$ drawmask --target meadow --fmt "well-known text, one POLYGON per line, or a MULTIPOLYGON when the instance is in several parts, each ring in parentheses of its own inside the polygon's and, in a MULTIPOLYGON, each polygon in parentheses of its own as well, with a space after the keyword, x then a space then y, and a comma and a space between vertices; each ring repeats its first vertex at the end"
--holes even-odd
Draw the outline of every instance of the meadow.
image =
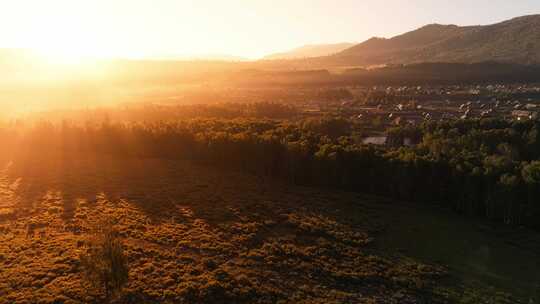
MULTIPOLYGON (((166 121, 119 120, 116 116, 105 115, 102 121, 15 121, 5 124, 0 136, 4 145, 0 178, 0 303, 429 303, 534 303, 538 297, 540 239, 536 232, 516 226, 521 222, 504 221, 505 212, 491 218, 482 212, 454 212, 467 209, 467 201, 460 200, 461 205, 437 200, 437 180, 433 181, 426 195, 418 195, 412 183, 398 182, 409 179, 431 163, 419 153, 430 147, 408 150, 367 146, 354 143, 354 134, 358 127, 342 119, 269 119, 255 116, 250 107, 227 118, 214 118, 209 114, 197 119, 177 119, 166 121), (112 297, 85 276, 84 256, 91 249, 95 229, 106 220, 117 234, 127 262, 127 283, 112 297)), ((516 172, 525 167, 495 143, 492 150, 484 150, 516 172)), ((530 132, 536 125, 489 122, 516 138, 509 128, 530 132)), ((455 141, 438 141, 434 136, 423 136, 438 144, 429 156, 443 155, 447 146, 456 149, 455 141)), ((425 129, 389 131, 395 136, 428 130, 436 125, 426 125, 425 129)), ((473 137, 460 155, 469 155, 478 137, 473 137)), ((455 127, 480 127, 488 124, 471 121, 455 127)), ((523 151, 535 151, 532 145, 516 146, 523 151)), ((442 132, 449 128, 442 125, 435 131, 442 132)), ((466 139, 455 134, 456 142, 466 139)), ((521 218, 509 213, 509 219, 521 218)))
POLYGON ((110 219, 121 236, 129 264, 129 283, 113 302, 122 303, 160 302, 171 303, 274 303, 278 302, 361 303, 416 303, 432 296, 429 290, 444 273, 443 268, 405 259, 390 259, 371 252, 369 247, 376 233, 384 228, 385 223, 377 220, 360 221, 357 216, 349 217, 347 209, 368 210, 361 196, 292 186, 235 172, 225 172, 187 162, 156 159, 121 159, 106 157, 76 157, 17 159, 2 169, 1 265, 0 288, 3 303, 72 303, 101 302, 104 294, 82 278, 79 256, 84 250, 93 225, 104 218, 110 219))

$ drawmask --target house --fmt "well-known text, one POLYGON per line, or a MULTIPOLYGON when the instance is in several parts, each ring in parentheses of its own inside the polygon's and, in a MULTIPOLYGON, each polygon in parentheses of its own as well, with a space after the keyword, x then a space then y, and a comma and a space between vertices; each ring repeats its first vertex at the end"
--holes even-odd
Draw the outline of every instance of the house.
POLYGON ((512 117, 513 117, 518 120, 533 119, 534 119, 538 118, 538 114, 537 112, 521 110, 515 110, 511 112, 512 117))
POLYGON ((387 137, 385 136, 369 136, 371 137, 367 137, 362 140, 362 143, 368 145, 370 144, 375 145, 385 145, 387 140, 387 137))

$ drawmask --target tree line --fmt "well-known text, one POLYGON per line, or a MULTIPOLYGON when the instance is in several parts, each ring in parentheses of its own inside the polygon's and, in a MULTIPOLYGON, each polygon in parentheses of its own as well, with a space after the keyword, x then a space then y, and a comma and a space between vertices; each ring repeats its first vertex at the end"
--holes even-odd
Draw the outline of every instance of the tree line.
POLYGON ((0 140, 4 145, 3 153, 64 153, 73 154, 92 153, 120 156, 174 158, 188 159, 223 168, 241 170, 254 174, 281 179, 294 184, 331 188, 383 195, 400 200, 446 205, 463 214, 484 217, 504 223, 540 228, 540 121, 513 122, 494 119, 480 119, 439 122, 427 122, 418 126, 397 127, 387 131, 388 146, 362 145, 356 135, 358 126, 346 119, 334 118, 314 118, 295 121, 245 118, 229 119, 209 118, 145 123, 65 123, 58 124, 43 122, 24 128, 11 125, 0 128, 0 140), (401 145, 406 137, 418 143, 411 147, 401 145))

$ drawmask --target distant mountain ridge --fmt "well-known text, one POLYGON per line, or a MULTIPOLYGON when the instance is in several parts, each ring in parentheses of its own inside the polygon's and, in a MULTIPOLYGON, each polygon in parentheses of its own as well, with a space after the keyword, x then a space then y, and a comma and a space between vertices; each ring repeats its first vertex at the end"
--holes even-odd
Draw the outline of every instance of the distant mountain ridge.
POLYGON ((335 54, 347 49, 356 45, 355 43, 338 43, 334 44, 322 44, 306 45, 292 50, 287 52, 277 53, 268 55, 263 58, 265 60, 273 60, 294 59, 298 59, 314 57, 327 56, 335 54))
POLYGON ((151 60, 188 61, 215 61, 236 62, 240 62, 249 61, 249 59, 244 57, 226 54, 217 54, 219 53, 214 54, 210 53, 211 54, 178 54, 164 55, 152 56, 145 59, 151 60))
POLYGON ((432 24, 389 39, 381 38, 372 38, 336 54, 320 60, 331 64, 346 65, 406 64, 428 62, 471 63, 490 61, 523 64, 540 64, 540 15, 529 15, 490 25, 480 26, 464 26, 432 24))
MULTIPOLYGON (((128 64, 126 60, 111 59, 102 61, 119 62, 122 67, 146 67, 142 70, 147 74, 149 68, 156 76, 160 73, 166 74, 174 67, 189 67, 188 71, 195 70, 205 71, 210 65, 212 71, 233 71, 245 69, 274 70, 320 70, 324 69, 341 72, 347 69, 428 63, 466 63, 471 64, 485 62, 524 65, 540 65, 540 15, 528 15, 490 25, 464 26, 433 24, 390 38, 372 38, 358 44, 347 43, 308 45, 286 53, 270 55, 261 60, 252 61, 239 57, 223 55, 173 56, 165 55, 150 59, 144 58, 128 64)), ((28 71, 40 65, 34 63, 41 59, 34 51, 25 49, 0 49, 0 64, 4 70, 3 77, 7 79, 12 78, 13 70, 18 70, 20 75, 31 78, 33 74, 28 71)))

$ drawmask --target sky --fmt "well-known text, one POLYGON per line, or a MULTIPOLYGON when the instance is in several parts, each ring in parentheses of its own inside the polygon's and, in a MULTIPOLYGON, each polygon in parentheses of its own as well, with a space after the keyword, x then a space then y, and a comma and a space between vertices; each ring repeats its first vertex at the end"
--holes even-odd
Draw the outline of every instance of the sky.
POLYGON ((491 24, 521 15, 540 14, 540 0, 455 0, 451 1, 413 0, 199 0, 0 0, 0 48, 34 48, 57 56, 136 57, 154 57, 184 55, 232 55, 255 59, 270 53, 282 51, 307 44, 349 42, 360 42, 374 36, 389 37, 406 32, 430 23, 466 25, 491 24))

